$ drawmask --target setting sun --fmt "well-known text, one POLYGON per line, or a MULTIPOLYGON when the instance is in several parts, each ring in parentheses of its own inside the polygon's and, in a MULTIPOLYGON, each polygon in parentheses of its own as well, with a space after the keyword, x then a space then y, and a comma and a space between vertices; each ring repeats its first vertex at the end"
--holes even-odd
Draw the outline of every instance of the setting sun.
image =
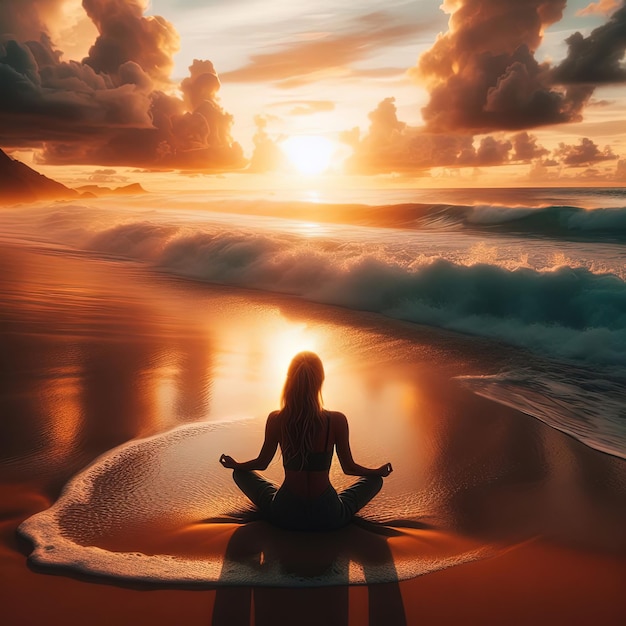
POLYGON ((0 457, 1 623, 16 624, 241 624, 455 624, 468 620, 482 624, 625 624, 626 524, 626 0, 462 0, 367 2, 280 0, 0 0, 0 353, 0 457), (444 593, 458 598, 442 607, 444 593))
POLYGON ((299 173, 306 175, 314 175, 321 174, 329 167, 335 146, 332 141, 324 137, 318 136, 299 135, 297 136, 291 136, 281 143, 281 148, 286 155, 292 165, 296 168, 299 173))

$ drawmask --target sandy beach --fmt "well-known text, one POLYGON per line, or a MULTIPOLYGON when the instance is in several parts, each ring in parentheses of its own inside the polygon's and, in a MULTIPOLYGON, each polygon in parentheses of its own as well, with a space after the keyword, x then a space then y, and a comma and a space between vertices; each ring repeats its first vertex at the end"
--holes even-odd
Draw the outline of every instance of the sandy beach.
POLYGON ((625 626, 626 614, 626 0, 445 0, 438 2, 75 0, 0 0, 0 626, 625 626), (260 468, 277 489, 246 472, 260 468))
MULTIPOLYGON (((472 394, 455 377, 493 373, 520 354, 515 350, 373 315, 307 303, 294 298, 207 285, 158 275, 135 264, 93 259, 65 250, 6 247, 0 253, 2 375, 0 379, 0 496, 2 622, 11 626, 31 624, 337 624, 354 626, 382 624, 621 624, 626 614, 626 461, 592 449, 530 417, 472 394), (376 584, 307 585, 296 548, 303 538, 278 538, 263 524, 207 523, 202 515, 225 515, 243 504, 210 448, 196 453, 207 472, 188 492, 180 519, 168 518, 147 532, 147 507, 100 499, 67 523, 65 535, 84 547, 94 545, 112 552, 138 552, 200 560, 238 550, 248 558, 263 540, 276 548, 261 554, 300 576, 301 585, 171 584, 92 575, 81 566, 56 569, 27 562, 33 546, 15 533, 19 524, 55 503, 67 481, 100 456, 128 441, 159 437, 175 428, 217 427, 224 450, 242 459, 259 451, 265 416, 276 407, 286 366, 295 351, 316 349, 326 364, 325 404, 349 415, 355 456, 365 463, 391 460, 396 470, 363 516, 391 532, 384 536, 358 527, 333 540, 341 557, 343 546, 362 546, 364 571, 376 560, 376 542, 385 549, 381 564, 401 572, 413 564, 420 575, 376 584), (126 528, 97 531, 98 506, 134 522, 126 528), (382 424, 375 442, 367 434, 382 424), (410 518, 412 525, 395 524, 399 518, 410 518), (203 491, 203 483, 211 485, 211 498, 203 491), (191 507, 196 493, 202 505, 191 507)), ((154 502, 171 475, 153 477, 150 458, 137 472, 139 502, 154 502)), ((279 480, 280 462, 276 459, 267 473, 279 480)))

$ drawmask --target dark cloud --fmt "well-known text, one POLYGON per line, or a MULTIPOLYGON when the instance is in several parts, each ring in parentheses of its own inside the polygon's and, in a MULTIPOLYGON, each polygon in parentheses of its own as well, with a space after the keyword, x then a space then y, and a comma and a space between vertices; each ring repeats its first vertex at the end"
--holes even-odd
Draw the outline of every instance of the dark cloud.
POLYGON ((566 39, 568 46, 568 55, 552 72, 553 80, 557 83, 569 85, 576 84, 596 85, 626 82, 626 66, 623 62, 626 52, 626 4, 622 3, 621 7, 612 15, 607 23, 593 30, 589 36, 585 37, 578 31, 566 39))
POLYGON ((422 111, 425 122, 434 132, 482 132, 531 128, 536 126, 580 120, 582 110, 594 88, 585 86, 573 86, 567 89, 554 87, 549 64, 537 62, 533 54, 541 42, 544 28, 560 19, 567 0, 534 0, 514 1, 492 0, 458 0, 447 4, 454 8, 450 18, 448 32, 439 36, 432 48, 421 55, 417 66, 410 73, 425 84, 430 92, 430 102, 422 111))
POLYGON ((245 163, 241 148, 231 137, 232 117, 221 108, 217 96, 221 84, 210 61, 194 61, 189 76, 180 84, 183 100, 160 90, 168 84, 173 52, 178 48, 178 36, 172 25, 161 17, 144 17, 145 0, 84 0, 83 5, 100 33, 83 62, 65 61, 48 34, 47 21, 57 19, 63 1, 3 0, 0 9, 0 144, 11 146, 43 146, 43 158, 50 163, 81 163, 163 168, 222 169, 241 168, 245 163))
POLYGON ((512 161, 525 162, 529 162, 543 157, 549 154, 549 150, 539 145, 536 137, 526 132, 520 132, 512 137, 512 146, 514 151, 512 157, 512 161))
POLYGON ((70 139, 83 133, 89 134, 104 126, 120 126, 148 127, 152 124, 148 113, 151 81, 135 63, 129 62, 120 67, 117 76, 96 73, 90 66, 72 61, 60 63, 59 55, 46 35, 42 35, 40 40, 21 43, 13 39, 5 40, 0 46, 0 137, 23 134, 46 139, 47 126, 52 139, 59 137, 70 139))
POLYGON ((8 34, 20 41, 24 41, 32 39, 38 39, 42 33, 49 34, 47 26, 48 22, 59 20, 61 13, 63 0, 0 0, 0 34, 8 34))
POLYGON ((588 138, 582 138, 579 144, 572 145, 563 143, 560 143, 557 149, 553 152, 554 156, 567 166, 574 167, 589 166, 604 161, 617 159, 618 157, 608 145, 603 151, 599 149, 595 142, 588 138))
MULTIPOLYGON (((424 30, 429 25, 413 21, 398 23, 388 14, 382 12, 360 16, 349 32, 328 34, 313 40, 299 41, 280 48, 273 52, 252 55, 248 64, 241 68, 222 74, 223 81, 275 83, 278 87, 289 88, 315 82, 322 76, 327 77, 339 71, 348 71, 350 64, 367 57, 381 48, 399 43, 424 30)), ((383 68, 383 72, 388 72, 388 68, 383 68)))
POLYGON ((122 65, 130 61, 137 63, 151 78, 167 82, 173 64, 172 55, 179 50, 179 37, 173 26, 163 18, 158 16, 143 17, 148 3, 143 0, 83 0, 82 4, 87 14, 98 30, 99 35, 84 62, 94 68, 97 72, 111 74, 115 73, 122 65))
POLYGON ((511 141, 497 139, 491 136, 488 136, 481 139, 476 154, 476 165, 482 166, 493 165, 500 165, 507 162, 509 158, 509 153, 512 147, 511 141))

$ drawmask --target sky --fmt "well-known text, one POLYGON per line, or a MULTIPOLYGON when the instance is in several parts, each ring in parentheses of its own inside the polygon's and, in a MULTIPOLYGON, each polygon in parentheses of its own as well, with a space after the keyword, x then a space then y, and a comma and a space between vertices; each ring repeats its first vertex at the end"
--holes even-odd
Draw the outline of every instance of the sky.
POLYGON ((140 180, 144 186, 242 187, 319 182, 330 185, 415 186, 626 185, 626 0, 399 0, 354 2, 281 0, 4 0, 0 4, 0 148, 44 173, 73 186, 92 183, 109 185, 140 180))

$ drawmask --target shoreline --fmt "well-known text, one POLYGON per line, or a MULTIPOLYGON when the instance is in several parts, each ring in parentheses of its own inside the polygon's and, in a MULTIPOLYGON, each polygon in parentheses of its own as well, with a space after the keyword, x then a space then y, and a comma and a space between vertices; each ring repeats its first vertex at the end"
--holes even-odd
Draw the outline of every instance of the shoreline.
MULTIPOLYGON (((7 271, 0 282, 5 299, 1 337, 12 359, 3 366, 2 410, 9 418, 3 436, 0 520, 4 616, 10 626, 62 619, 67 624, 220 623, 214 609, 218 591, 131 588, 35 572, 26 563, 27 548, 15 535, 17 524, 53 503, 66 481, 91 460, 122 442, 224 414, 227 406, 240 417, 254 405, 260 417, 275 403, 283 367, 295 344, 315 338, 328 363, 328 403, 345 402, 352 415, 363 415, 354 425, 355 449, 374 458, 380 450, 368 448, 367 435, 378 406, 407 417, 392 423, 379 446, 406 444, 414 453, 416 507, 433 515, 437 527, 460 536, 512 546, 497 556, 431 573, 398 583, 407 623, 533 624, 621 623, 626 607, 621 591, 626 574, 625 504, 626 462, 596 451, 534 419, 478 397, 443 381, 454 373, 488 373, 507 360, 507 350, 388 320, 281 297, 163 279, 115 264, 53 256, 43 259, 29 252, 4 250, 7 271), (230 389, 241 370, 249 397, 240 400, 230 389), (474 353, 463 352, 462 345, 477 345, 474 353), (348 385, 354 396, 342 398, 348 385), (268 357, 281 361, 270 368, 268 357), (246 328, 253 318, 261 325, 246 328)), ((287 624, 289 612, 304 607, 310 622, 360 626, 369 623, 399 624, 376 614, 376 595, 390 596, 385 584, 359 587, 247 590, 256 624, 287 624)), ((259 444, 253 432, 240 449, 259 444)), ((393 490, 390 482, 386 501, 393 503, 393 490)), ((394 485, 413 477, 405 471, 394 485)))

